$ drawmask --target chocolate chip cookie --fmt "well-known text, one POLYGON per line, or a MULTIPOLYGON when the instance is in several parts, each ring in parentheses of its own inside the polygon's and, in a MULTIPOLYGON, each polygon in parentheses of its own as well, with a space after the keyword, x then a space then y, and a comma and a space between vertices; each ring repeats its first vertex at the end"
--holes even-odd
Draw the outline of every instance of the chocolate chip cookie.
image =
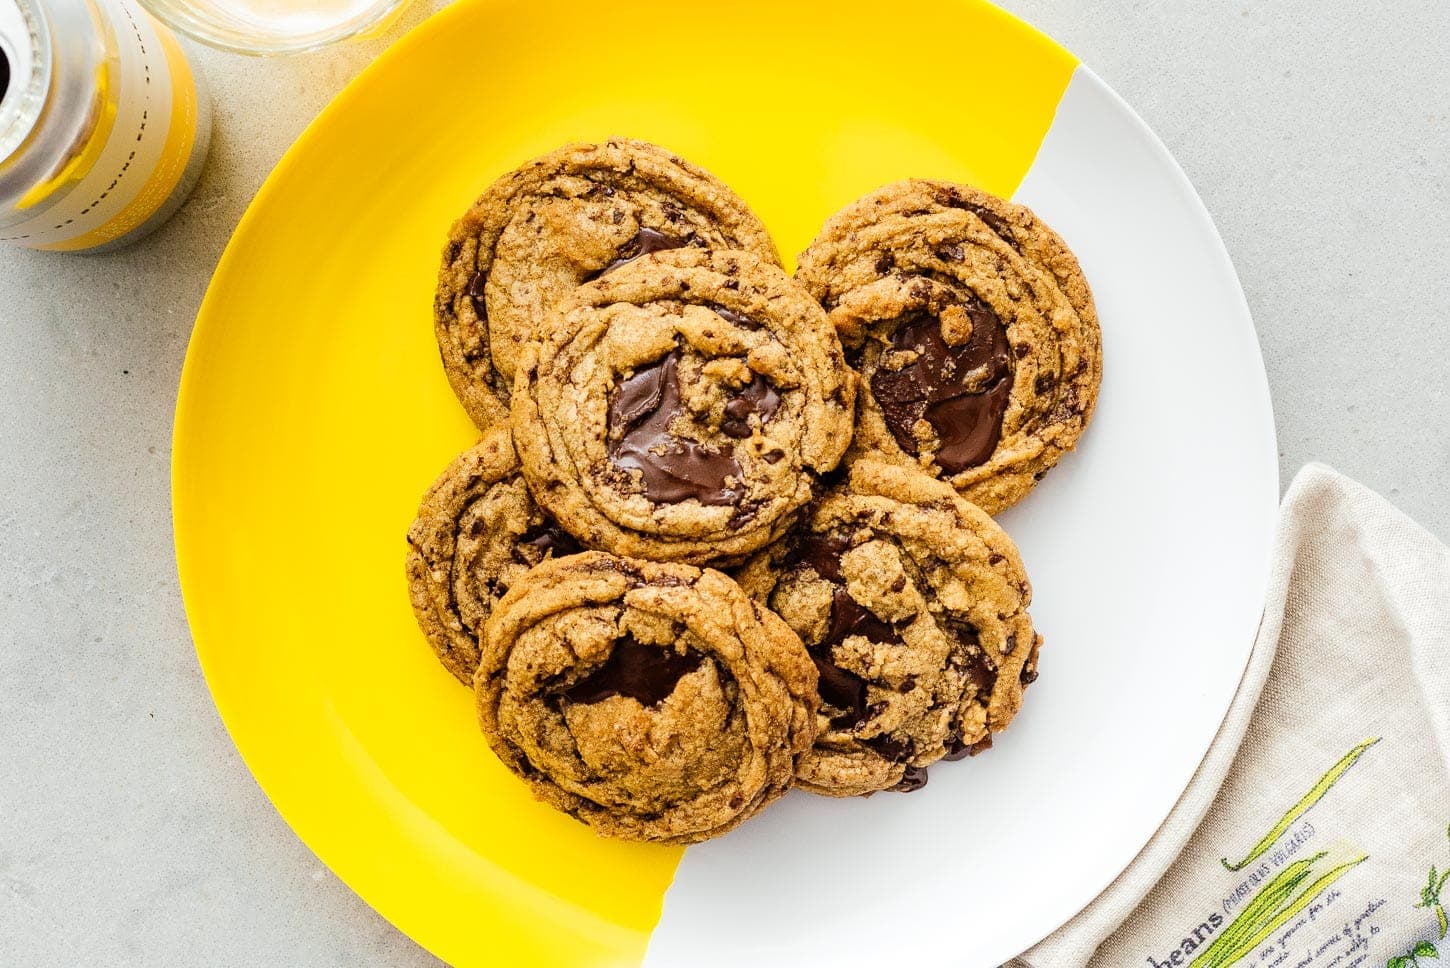
POLYGON ((777 267, 748 253, 681 249, 645 256, 575 290, 550 323, 550 336, 524 353, 511 399, 514 434, 526 479, 540 503, 585 544, 618 554, 699 564, 738 559, 780 536, 810 497, 820 474, 835 468, 851 439, 855 380, 834 330, 816 302, 777 267))
POLYGON ((550 310, 580 284, 609 273, 649 252, 684 247, 747 250, 766 262, 779 262, 772 241, 755 215, 729 188, 705 171, 659 147, 641 141, 613 140, 604 143, 569 145, 526 164, 496 181, 453 226, 444 253, 435 302, 436 333, 445 369, 459 399, 480 428, 504 418, 519 353, 538 335, 550 310))
POLYGON ((853 463, 848 481, 825 494, 791 537, 753 558, 736 576, 746 591, 775 610, 804 641, 820 674, 819 734, 814 749, 798 762, 797 783, 814 792, 843 797, 887 789, 910 791, 926 784, 926 767, 941 758, 958 759, 990 747, 993 734, 1007 727, 1021 705, 1024 686, 1036 678, 1039 638, 1028 614, 1030 587, 1014 543, 984 512, 959 496, 952 487, 917 470, 871 459, 853 463))
POLYGON ((478 443, 454 460, 428 491, 408 534, 407 573, 411 600, 419 626, 445 667, 465 684, 471 684, 479 658, 479 638, 490 613, 510 587, 529 568, 548 558, 575 553, 581 547, 531 499, 523 480, 507 427, 488 431, 478 443))
POLYGON ((483 658, 475 683, 482 730, 496 753, 542 800, 612 837, 683 844, 703 840, 730 830, 782 794, 791 784, 795 758, 810 747, 816 730, 816 672, 799 639, 778 617, 763 609, 722 573, 676 564, 659 564, 587 552, 543 563, 522 577, 496 607, 487 624, 483 658))
POLYGON ((948 482, 991 514, 1018 502, 1077 441, 1090 420, 1101 379, 1100 331, 1091 293, 1074 256, 1058 236, 1028 209, 964 185, 915 179, 882 188, 835 215, 801 258, 797 277, 826 307, 863 379, 856 450, 920 468, 948 482))

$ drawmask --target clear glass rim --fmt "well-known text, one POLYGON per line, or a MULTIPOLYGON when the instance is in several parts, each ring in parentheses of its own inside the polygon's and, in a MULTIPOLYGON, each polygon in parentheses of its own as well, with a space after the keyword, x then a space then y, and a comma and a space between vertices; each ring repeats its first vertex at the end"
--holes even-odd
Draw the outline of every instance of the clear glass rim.
POLYGON ((406 6, 412 0, 387 0, 366 15, 343 23, 329 30, 315 32, 296 37, 272 37, 246 36, 237 28, 223 25, 206 16, 199 16, 186 0, 136 0, 145 10, 169 27, 208 46, 225 51, 256 56, 278 55, 311 52, 356 37, 373 29, 406 6))

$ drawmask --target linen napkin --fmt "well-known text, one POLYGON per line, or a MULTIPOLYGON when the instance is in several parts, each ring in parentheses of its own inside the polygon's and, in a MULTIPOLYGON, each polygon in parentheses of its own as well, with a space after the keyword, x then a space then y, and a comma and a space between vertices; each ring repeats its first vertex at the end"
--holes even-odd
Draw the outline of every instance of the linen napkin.
POLYGON ((1450 551, 1374 493, 1321 465, 1308 465, 1298 474, 1284 499, 1264 618, 1240 689, 1205 759, 1168 819, 1126 871, 1074 919, 1014 961, 1013 968, 1259 968, 1450 968, 1446 907, 1450 907, 1450 551))

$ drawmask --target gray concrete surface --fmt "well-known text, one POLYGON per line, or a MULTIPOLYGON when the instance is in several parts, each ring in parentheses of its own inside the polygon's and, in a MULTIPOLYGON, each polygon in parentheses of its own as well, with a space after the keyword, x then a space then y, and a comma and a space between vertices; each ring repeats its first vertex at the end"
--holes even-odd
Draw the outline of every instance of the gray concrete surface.
MULTIPOLYGON (((288 830, 250 778, 218 720, 195 662, 175 578, 169 518, 168 459, 174 393, 192 319, 211 269, 250 197, 287 144, 349 77, 432 5, 423 2, 385 39, 299 59, 254 61, 208 51, 199 55, 217 105, 215 148, 202 184, 178 217, 149 241, 115 255, 82 258, 0 251, 0 966, 405 966, 437 964, 343 887, 288 830)), ((1284 480, 1307 459, 1325 460, 1382 492, 1442 537, 1449 536, 1450 406, 1446 390, 1450 337, 1450 102, 1450 7, 1441 0, 1403 0, 1391 5, 1299 0, 1270 2, 1009 0, 1007 5, 1069 46, 1132 103, 1177 155, 1216 219, 1243 281, 1260 332, 1275 402, 1284 480)))

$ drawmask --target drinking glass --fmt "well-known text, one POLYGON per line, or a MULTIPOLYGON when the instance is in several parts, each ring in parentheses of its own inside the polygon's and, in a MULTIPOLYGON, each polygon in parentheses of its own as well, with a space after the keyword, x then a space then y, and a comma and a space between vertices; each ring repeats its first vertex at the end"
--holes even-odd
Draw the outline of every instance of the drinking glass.
POLYGON ((273 54, 309 51, 356 36, 382 31, 411 0, 139 0, 152 14, 172 27, 211 46, 251 54, 273 54))

